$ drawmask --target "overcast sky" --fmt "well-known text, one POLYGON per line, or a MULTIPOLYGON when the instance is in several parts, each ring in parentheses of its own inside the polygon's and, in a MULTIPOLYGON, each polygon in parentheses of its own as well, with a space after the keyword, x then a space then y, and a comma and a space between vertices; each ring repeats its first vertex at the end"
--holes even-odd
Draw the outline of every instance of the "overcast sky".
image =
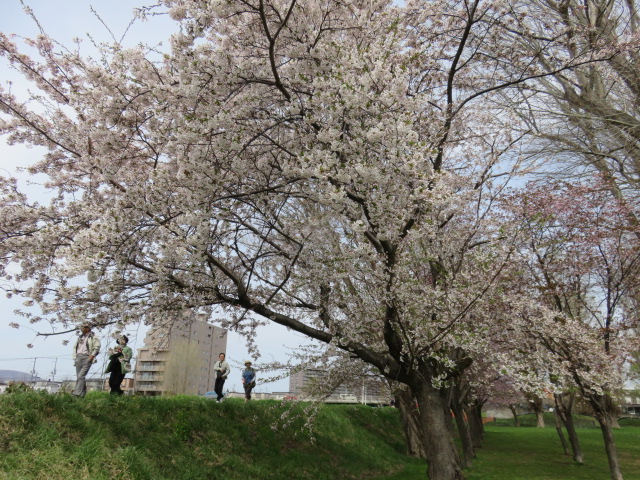
MULTIPOLYGON (((93 52, 91 43, 87 38, 87 31, 97 41, 112 41, 112 36, 119 40, 124 36, 124 45, 135 45, 142 42, 156 44, 164 40, 164 44, 176 25, 166 17, 154 17, 146 22, 137 22, 128 28, 134 8, 155 2, 140 0, 111 0, 107 1, 69 0, 24 0, 31 7, 45 32, 64 45, 71 45, 74 38, 84 38, 82 51, 89 55, 93 52), (91 5, 111 31, 107 30, 91 11, 91 5)), ((61 341, 74 339, 73 334, 49 337, 38 337, 35 330, 21 321, 13 312, 21 303, 16 299, 7 299, 0 293, 0 308, 3 314, 0 321, 0 369, 30 372, 33 368, 41 378, 51 378, 55 369, 55 379, 75 378, 75 371, 71 359, 71 346, 63 346, 61 341), (9 326, 13 321, 22 325, 18 330, 9 326), (34 348, 27 348, 27 344, 32 344, 34 348)), ((46 199, 46 191, 36 183, 28 185, 28 177, 18 171, 19 167, 24 167, 37 160, 42 151, 21 146, 7 146, 4 137, 0 138, 0 174, 16 176, 31 196, 46 199)), ((286 361, 288 350, 303 342, 301 337, 277 325, 262 328, 257 342, 265 360, 286 361)), ((37 34, 38 28, 30 17, 24 13, 20 0, 0 0, 0 32, 28 37, 37 34)), ((233 371, 226 386, 233 390, 241 390, 240 369, 243 360, 248 358, 243 339, 230 332, 226 357, 231 361, 233 371)), ((0 82, 13 81, 12 89, 17 92, 25 87, 0 58, 0 82)), ((146 327, 137 325, 131 328, 128 334, 134 352, 143 345, 146 327)), ((268 385, 258 383, 256 391, 288 391, 288 380, 281 380, 268 385)), ((102 337, 103 351, 114 343, 111 337, 111 330, 98 333, 102 337)), ((90 371, 90 376, 99 375, 103 367, 99 364, 90 371)))

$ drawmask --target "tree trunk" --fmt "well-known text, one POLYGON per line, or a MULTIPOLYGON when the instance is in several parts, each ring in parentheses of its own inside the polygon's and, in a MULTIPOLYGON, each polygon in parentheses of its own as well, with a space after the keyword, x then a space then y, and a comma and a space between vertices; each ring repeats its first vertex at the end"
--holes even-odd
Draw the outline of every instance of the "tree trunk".
POLYGON ((397 405, 400 411, 404 431, 407 444, 407 454, 414 457, 426 459, 426 451, 424 442, 426 437, 422 433, 420 422, 419 413, 417 408, 415 399, 409 389, 404 389, 399 392, 397 396, 397 405))
POLYGON ((568 444, 564 436, 562 429, 562 424, 558 410, 556 408, 554 417, 555 421, 555 427, 559 437, 565 455, 570 455, 568 444))
POLYGON ((511 411, 514 418, 514 423, 515 427, 520 427, 520 423, 519 418, 517 412, 517 406, 514 404, 510 404, 509 407, 511 411))
POLYGON ((537 427, 538 428, 545 428, 545 424, 544 420, 543 413, 542 411, 536 411, 537 427))
POLYGON ((465 406, 464 410, 468 423, 473 449, 482 448, 483 432, 483 427, 481 413, 481 406, 478 407, 475 402, 471 405, 465 406))
POLYGON ((621 472, 617 454, 617 450, 613 433, 613 427, 609 418, 605 415, 603 419, 600 415, 596 415, 600 424, 603 436, 606 451, 609 464, 611 480, 624 480, 621 472))
POLYGON ((617 454, 617 450, 613 433, 613 425, 612 421, 613 403, 611 398, 608 394, 600 395, 591 394, 588 398, 590 403, 596 414, 596 418, 600 425, 602 432, 610 470, 610 476, 611 480, 624 480, 621 472, 617 454))
MULTIPOLYGON (((430 480, 460 480, 464 479, 459 457, 447 421, 447 414, 450 418, 448 405, 445 405, 441 391, 430 384, 429 380, 425 382, 418 382, 413 387, 413 392, 419 403, 421 428, 426 440, 426 453, 428 465, 427 473, 430 480)), ((428 379, 430 375, 423 375, 428 379)))
POLYGON ((569 413, 566 418, 566 420, 564 423, 568 434, 572 449, 574 461, 580 464, 584 463, 583 455, 576 430, 573 422, 573 418, 571 413, 569 413))
POLYGON ((563 423, 567 431, 573 454, 573 460, 581 465, 583 462, 583 455, 576 430, 573 421, 572 410, 575 394, 571 393, 564 393, 562 394, 554 394, 554 398, 556 407, 556 411, 563 423))
POLYGON ((618 415, 614 413, 613 413, 611 414, 610 415, 610 421, 613 429, 619 429, 621 428, 618 421, 618 415))
POLYGON ((473 459, 475 456, 468 420, 463 408, 464 399, 462 395, 459 387, 456 383, 451 389, 450 405, 455 417, 455 422, 462 446, 463 456, 463 468, 469 468, 472 466, 473 459))
POLYGON ((543 403, 541 398, 536 395, 534 395, 528 400, 533 409, 535 413, 537 421, 537 428, 544 428, 545 426, 544 418, 543 413, 543 403))
POLYGON ((481 432, 481 439, 484 439, 485 432, 484 423, 482 417, 482 410, 484 403, 485 405, 486 400, 483 401, 476 399, 474 403, 475 411, 477 420, 479 424, 481 432))
POLYGON ((445 419, 450 432, 451 438, 455 438, 456 434, 453 419, 453 415, 450 407, 451 403, 452 393, 452 388, 445 388, 440 390, 443 401, 443 405, 445 409, 445 419))

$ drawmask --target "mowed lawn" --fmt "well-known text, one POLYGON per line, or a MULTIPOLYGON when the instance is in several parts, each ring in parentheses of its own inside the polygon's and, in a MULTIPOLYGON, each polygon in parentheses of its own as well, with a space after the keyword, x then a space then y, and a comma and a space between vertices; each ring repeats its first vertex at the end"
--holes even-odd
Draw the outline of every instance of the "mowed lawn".
MULTIPOLYGON (((579 429, 578 433, 583 450, 585 461, 583 465, 574 464, 572 457, 563 455, 560 441, 554 428, 513 427, 487 426, 484 446, 477 451, 477 456, 471 469, 465 471, 466 480, 606 480, 610 478, 607 460, 601 433, 598 428, 579 429)), ((625 480, 640 480, 640 427, 623 427, 614 433, 625 480)), ((379 478, 379 480, 413 480, 424 479, 426 466, 421 462, 410 462, 403 471, 393 476, 379 478)))

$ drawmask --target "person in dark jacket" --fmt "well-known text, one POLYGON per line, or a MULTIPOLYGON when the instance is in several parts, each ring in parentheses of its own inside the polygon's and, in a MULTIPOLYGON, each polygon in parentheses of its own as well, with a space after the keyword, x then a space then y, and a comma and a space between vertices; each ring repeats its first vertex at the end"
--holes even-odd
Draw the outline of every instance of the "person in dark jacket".
POLYGON ((131 371, 131 367, 132 349, 127 346, 128 341, 128 337, 124 335, 117 338, 117 346, 108 351, 110 360, 105 373, 110 373, 109 382, 109 386, 112 394, 117 395, 123 395, 124 392, 121 388, 121 384, 125 377, 125 375, 131 371))

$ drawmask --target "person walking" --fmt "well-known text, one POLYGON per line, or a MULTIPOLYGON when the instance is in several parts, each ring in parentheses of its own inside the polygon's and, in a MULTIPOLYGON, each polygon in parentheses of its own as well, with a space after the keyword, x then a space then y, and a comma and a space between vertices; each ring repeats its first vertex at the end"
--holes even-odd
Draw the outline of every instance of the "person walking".
POLYGON ((73 359, 76 370, 77 378, 74 390, 72 394, 77 397, 84 397, 86 394, 86 376, 92 364, 96 362, 99 351, 101 346, 100 341, 91 330, 92 327, 90 323, 83 323, 81 327, 81 332, 76 341, 73 348, 73 359))
POLYGON ((245 363, 245 368, 242 373, 242 383, 244 388, 245 394, 245 402, 251 400, 251 390, 255 387, 256 373, 252 366, 252 362, 248 360, 245 363))
POLYGON ((125 377, 131 370, 131 361, 133 353, 131 348, 127 346, 128 342, 128 337, 125 335, 121 335, 117 340, 117 346, 108 350, 110 362, 105 372, 106 373, 110 373, 109 381, 110 393, 116 395, 122 395, 125 393, 121 388, 121 384, 125 377))
POLYGON ((224 396, 223 391, 224 384, 230 372, 229 364, 225 360, 226 356, 225 353, 219 353, 219 361, 215 363, 214 370, 216 373, 216 378, 214 387, 214 391, 217 395, 217 402, 221 402, 224 396))

